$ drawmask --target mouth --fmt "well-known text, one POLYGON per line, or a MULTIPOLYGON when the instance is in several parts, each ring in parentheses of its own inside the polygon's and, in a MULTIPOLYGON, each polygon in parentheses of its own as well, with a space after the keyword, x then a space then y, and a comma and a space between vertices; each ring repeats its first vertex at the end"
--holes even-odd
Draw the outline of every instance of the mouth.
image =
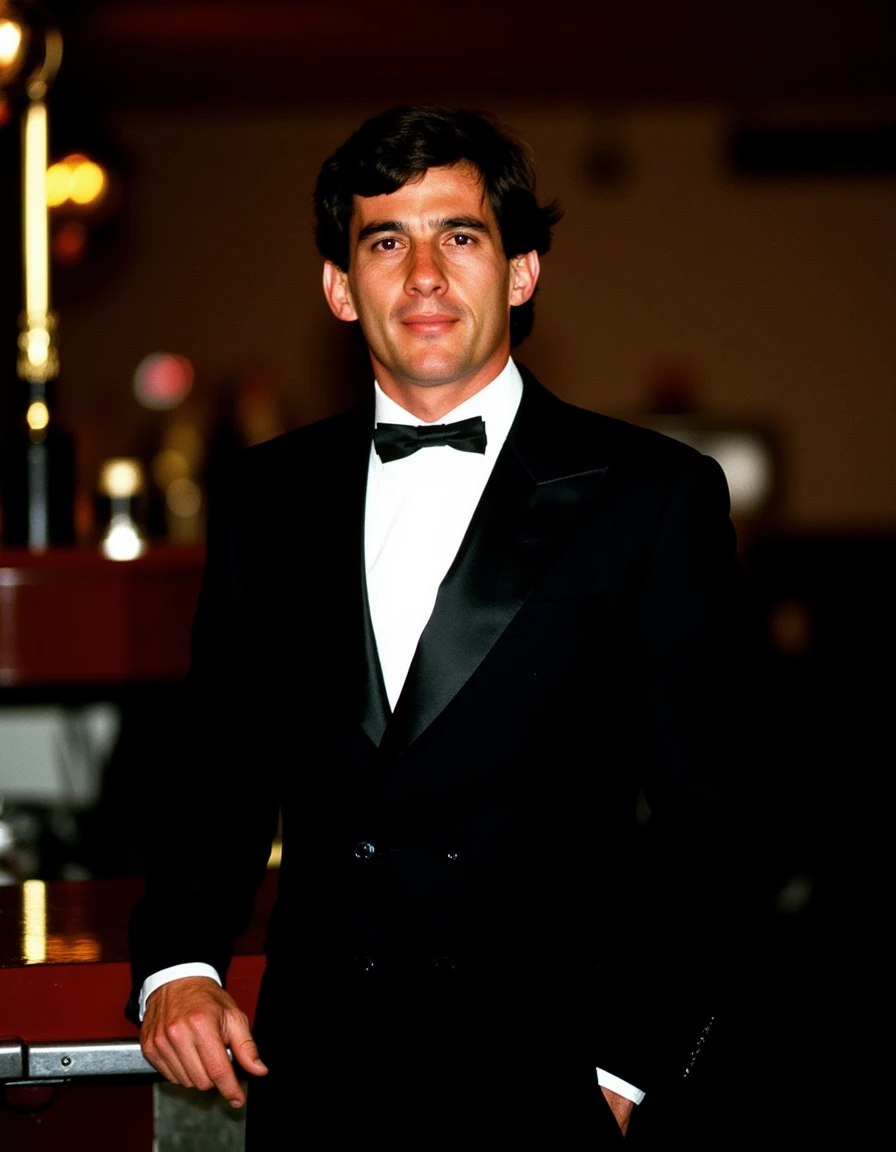
POLYGON ((454 324, 458 323, 460 318, 456 315, 444 313, 426 313, 422 314, 411 314, 400 318, 401 325, 417 335, 441 335, 448 331, 454 324))

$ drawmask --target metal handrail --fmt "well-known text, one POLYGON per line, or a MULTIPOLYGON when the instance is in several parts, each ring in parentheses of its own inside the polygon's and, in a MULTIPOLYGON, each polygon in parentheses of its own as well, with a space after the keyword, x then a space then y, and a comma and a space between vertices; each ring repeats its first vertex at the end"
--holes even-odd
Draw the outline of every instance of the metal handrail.
POLYGON ((155 1069, 144 1057, 137 1039, 67 1042, 46 1042, 28 1043, 16 1037, 0 1038, 0 1083, 28 1083, 66 1080, 78 1078, 141 1075, 158 1075, 155 1069))

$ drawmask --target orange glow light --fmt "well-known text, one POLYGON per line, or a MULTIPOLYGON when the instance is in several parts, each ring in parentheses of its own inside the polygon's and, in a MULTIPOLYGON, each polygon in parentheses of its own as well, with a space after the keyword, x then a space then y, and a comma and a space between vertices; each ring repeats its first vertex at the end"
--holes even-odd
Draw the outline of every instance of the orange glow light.
POLYGON ((26 46, 26 41, 23 28, 19 23, 13 20, 2 18, 0 22, 0 82, 5 83, 11 81, 16 75, 24 57, 26 46))
POLYGON ((106 186, 106 177, 101 167, 94 162, 84 159, 73 168, 69 194, 74 203, 84 206, 97 201, 102 197, 106 186))
POLYGON ((49 207, 57 207, 65 203, 69 196, 70 171, 67 162, 58 162, 50 166, 47 171, 46 183, 47 191, 47 203, 49 207))
POLYGON ((108 183, 106 174, 102 167, 82 154, 74 153, 49 167, 46 174, 47 202, 50 208, 59 208, 68 202, 81 208, 98 203, 104 196, 108 183))

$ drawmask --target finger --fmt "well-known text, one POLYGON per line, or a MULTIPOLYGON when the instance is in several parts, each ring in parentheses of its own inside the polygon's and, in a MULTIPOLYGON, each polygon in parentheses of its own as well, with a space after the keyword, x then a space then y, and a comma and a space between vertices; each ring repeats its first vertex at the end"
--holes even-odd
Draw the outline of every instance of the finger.
POLYGON ((179 1057, 177 1052, 168 1042, 163 1034, 140 1042, 145 1057, 160 1073, 169 1082, 187 1087, 195 1086, 191 1078, 179 1057))
POLYGON ((200 1048, 199 1055, 206 1078, 206 1087, 215 1087, 222 1096, 234 1107, 241 1107, 246 1101, 245 1093, 238 1080, 229 1056, 224 1046, 219 1042, 200 1048))
POLYGON ((216 1081, 210 1073, 210 1068, 216 1072, 225 1067, 229 1069, 229 1061, 218 1029, 205 1012, 192 1012, 166 1021, 154 1032, 155 1049, 173 1074, 174 1082, 203 1091, 210 1089, 216 1081))
POLYGON ((190 1017, 170 1023, 165 1031, 164 1042, 160 1044, 162 1053, 177 1075, 184 1074, 186 1084, 203 1091, 216 1087, 232 1102, 244 1103, 244 1094, 237 1083, 221 1033, 216 1025, 206 1017, 196 1014, 190 1017))
POLYGON ((167 1061, 155 1050, 149 1050, 143 1046, 142 1051, 145 1058, 156 1070, 163 1078, 172 1083, 177 1083, 179 1082, 167 1061))
MULTIPOLYGON (((204 1089, 215 1087, 232 1106, 241 1107, 245 1102, 245 1093, 239 1082, 227 1050, 229 1029, 228 1022, 229 1013, 225 1012, 219 1020, 214 1022, 209 1020, 195 1021, 189 1036, 193 1050, 188 1053, 182 1050, 188 1072, 193 1077, 197 1087, 204 1089)), ((247 1023, 243 1017, 245 1028, 247 1023)))
POLYGON ((164 1034, 148 1019, 143 1022, 140 1035, 141 1050, 144 1057, 165 1079, 172 1083, 182 1083, 186 1074, 174 1052, 163 1050, 169 1047, 165 1042, 164 1034))
POLYGON ((179 1021, 169 1025, 165 1031, 158 1039, 157 1047, 177 1078, 177 1082, 185 1086, 205 1090, 211 1087, 211 1082, 205 1072, 202 1059, 197 1049, 197 1044, 192 1032, 179 1021))

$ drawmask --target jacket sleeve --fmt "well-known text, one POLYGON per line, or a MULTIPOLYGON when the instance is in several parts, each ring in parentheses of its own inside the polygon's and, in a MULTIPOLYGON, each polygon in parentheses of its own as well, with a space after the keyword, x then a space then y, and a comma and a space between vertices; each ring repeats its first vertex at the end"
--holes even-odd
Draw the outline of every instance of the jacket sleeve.
POLYGON ((263 877, 278 819, 278 794, 274 779, 275 769, 253 732, 254 686, 258 679, 246 633, 250 607, 245 602, 237 522, 238 500, 226 495, 214 509, 209 528, 206 564, 192 634, 190 667, 178 715, 169 722, 170 754, 147 786, 150 837, 145 894, 132 913, 129 931, 133 985, 127 1013, 133 1020, 140 988, 147 976, 177 963, 209 963, 225 980, 234 939, 248 924, 255 892, 263 877))
POLYGON ((624 938, 600 1000, 600 1065, 648 1092, 686 1077, 710 1032, 731 963, 728 918, 736 897, 733 884, 741 752, 734 726, 734 709, 744 707, 738 684, 744 683, 741 582, 725 477, 713 459, 695 455, 671 486, 654 530, 638 599, 637 690, 645 705, 642 759, 644 816, 637 859, 639 907, 630 908, 630 922, 618 926, 624 938))

